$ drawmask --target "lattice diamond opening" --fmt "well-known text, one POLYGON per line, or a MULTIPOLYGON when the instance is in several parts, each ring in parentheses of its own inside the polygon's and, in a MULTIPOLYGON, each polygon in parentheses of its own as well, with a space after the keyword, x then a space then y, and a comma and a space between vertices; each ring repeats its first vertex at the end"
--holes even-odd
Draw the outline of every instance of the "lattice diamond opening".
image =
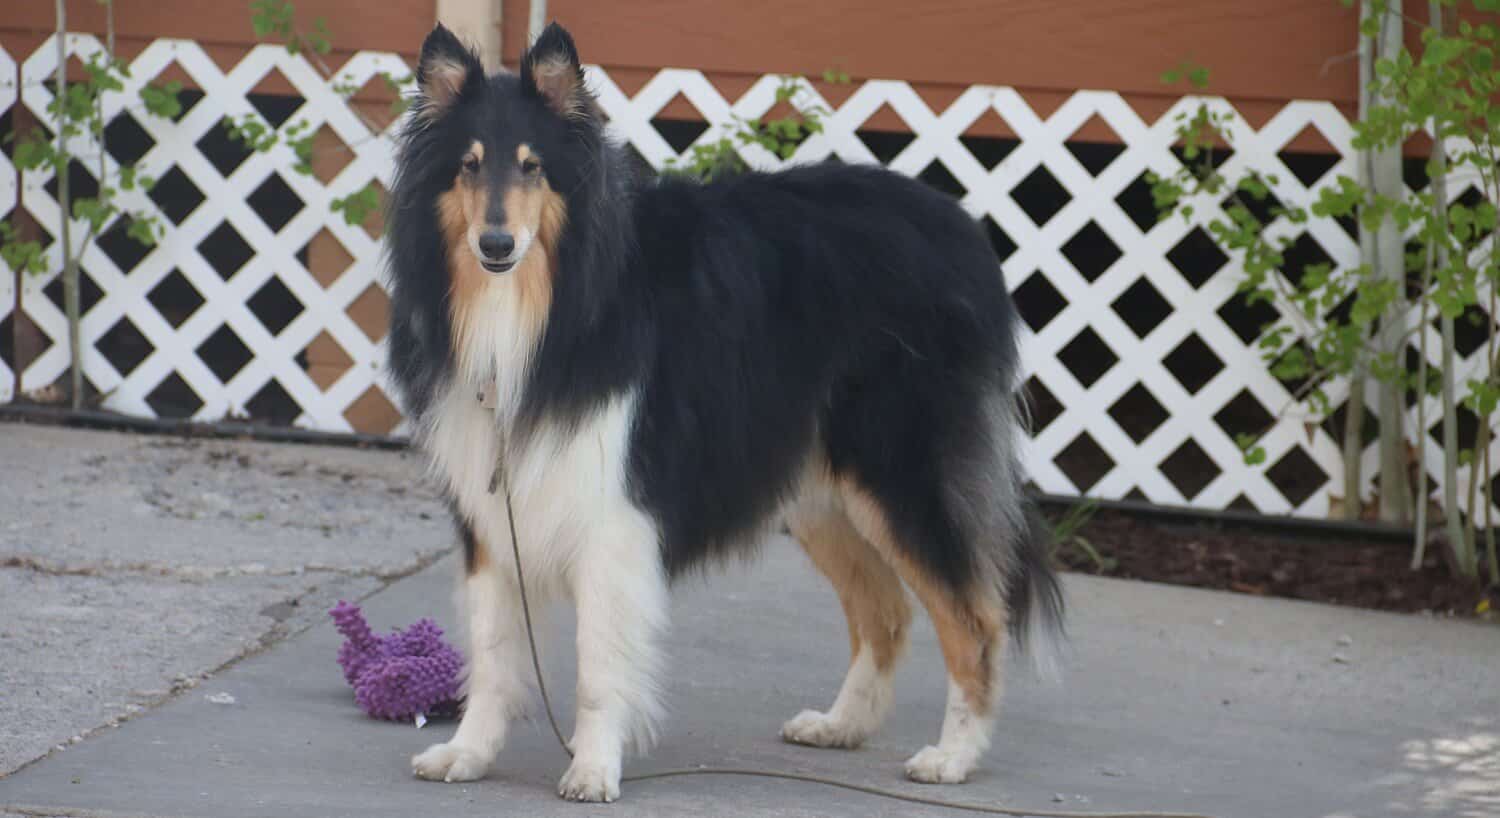
POLYGON ((1160 215, 1155 203, 1150 183, 1147 179, 1147 172, 1142 171, 1114 200, 1119 207, 1142 232, 1150 231, 1160 220, 1160 215))
POLYGON ((957 198, 961 198, 966 192, 965 188, 944 165, 940 160, 932 160, 918 175, 919 179, 935 189, 957 198))
POLYGON ((888 164, 898 156, 916 139, 915 135, 901 131, 861 129, 855 132, 856 137, 866 146, 879 163, 888 164))
POLYGON ((1184 498, 1190 501, 1222 473, 1222 469, 1214 461, 1194 440, 1189 439, 1184 442, 1159 464, 1160 471, 1178 490, 1184 498))
POLYGON ((1061 251, 1085 279, 1091 282, 1095 280, 1101 275, 1124 254, 1096 222, 1090 221, 1062 246, 1061 251))
POLYGON ((279 278, 272 278, 247 300, 248 308, 273 336, 278 334, 296 319, 304 310, 303 305, 279 278))
POLYGON ((1060 350, 1057 357, 1079 382, 1086 387, 1090 386, 1106 373, 1119 359, 1092 328, 1086 327, 1060 350))
POLYGON ((1044 273, 1037 271, 1012 292, 1012 296, 1022 318, 1033 331, 1039 331, 1067 306, 1067 301, 1048 280, 1044 273))
POLYGON ((278 232, 304 208, 305 203, 285 181, 277 173, 273 173, 245 199, 247 203, 255 212, 272 232, 278 232))
POLYGON ((138 367, 152 352, 152 347, 149 341, 128 318, 122 317, 118 322, 101 336, 95 343, 96 349, 103 355, 122 377, 126 377, 138 367))
POLYGON ((255 252, 229 222, 224 222, 212 231, 197 247, 198 252, 219 275, 223 279, 228 280, 255 256, 255 252))
POLYGON ((1004 135, 1011 133, 1011 128, 993 108, 988 108, 959 138, 959 142, 987 171, 991 171, 1020 145, 1019 139, 1004 135))
POLYGON ((149 254, 152 248, 130 236, 128 232, 134 220, 126 214, 118 218, 95 239, 95 243, 123 273, 128 273, 136 268, 149 254))
POLYGON ((179 167, 175 166, 160 176, 148 194, 165 216, 174 224, 181 225, 205 199, 203 193, 179 167))
POLYGON ((258 391, 245 405, 245 410, 252 420, 268 422, 275 425, 291 425, 302 412, 296 401, 277 380, 273 379, 258 391))
POLYGON ((1299 446, 1294 446, 1266 471, 1267 478, 1294 508, 1300 506, 1328 482, 1327 473, 1299 446))
POLYGON ((145 396, 145 401, 158 418, 189 418, 196 414, 204 405, 203 401, 179 374, 173 371, 145 396))
POLYGON ((1203 228, 1195 227, 1166 253, 1166 257, 1173 267, 1195 288, 1199 288, 1228 263, 1229 258, 1203 228))
POLYGON ((1036 377, 1032 376, 1026 383, 1024 390, 1032 423, 1031 430, 1033 435, 1038 435, 1063 413, 1063 406, 1051 391, 1036 377))
POLYGON ((1265 300, 1257 300, 1252 303, 1249 293, 1238 291, 1218 309, 1217 314, 1246 345, 1253 343, 1269 325, 1273 323, 1280 317, 1280 313, 1265 300))
MULTIPOLYGON (((666 141, 675 153, 682 154, 704 133, 710 128, 709 124, 701 119, 674 117, 669 118, 661 113, 649 120, 651 125, 666 141)), ((691 108, 691 103, 686 97, 679 93, 672 98, 663 109, 664 112, 680 100, 691 108)))
POLYGON ((227 178, 255 153, 244 142, 231 137, 227 122, 207 130, 204 135, 195 142, 196 150, 223 176, 227 178))
POLYGON ((1106 170, 1113 161, 1125 152, 1126 146, 1121 143, 1117 132, 1101 117, 1096 113, 1080 127, 1066 143, 1065 147, 1090 175, 1097 177, 1106 170))
POLYGON ((202 296, 179 270, 174 269, 152 288, 146 296, 156 312, 160 315, 174 328, 181 327, 205 301, 202 296))
POLYGON ((1079 493, 1085 494, 1091 489, 1114 467, 1115 463, 1105 450, 1086 432, 1082 432, 1052 460, 1072 483, 1079 493))
POLYGON ((1043 226, 1064 207, 1071 201, 1071 195, 1043 165, 1034 170, 1010 191, 1009 195, 1038 226, 1043 226))
POLYGON ((1113 404, 1109 408, 1108 412, 1117 425, 1138 445, 1170 418, 1170 414, 1144 385, 1138 383, 1133 386, 1113 404))
POLYGON ((1163 364, 1176 380, 1190 393, 1196 393, 1224 369, 1224 363, 1197 334, 1192 333, 1163 359, 1163 364))
POLYGON ((1018 245, 1011 238, 998 224, 992 217, 986 216, 983 220, 984 229, 998 260, 1003 264, 1018 249, 1018 245))
MULTIPOLYGON (((89 312, 103 297, 104 293, 88 270, 80 265, 79 277, 80 283, 79 291, 80 315, 86 316, 89 312)), ((43 293, 58 311, 65 311, 64 288, 62 276, 57 276, 43 289, 43 293)))
POLYGON ((1311 188, 1330 170, 1338 163, 1340 157, 1338 152, 1315 126, 1309 124, 1288 143, 1298 145, 1295 149, 1288 147, 1278 153, 1277 157, 1305 187, 1311 188))
POLYGON ((254 355, 233 330, 227 325, 222 325, 195 349, 195 353, 222 383, 227 383, 253 359, 254 355))
POLYGON ((1303 232, 1286 247, 1282 250, 1283 258, 1282 273, 1288 280, 1300 284, 1308 267, 1319 265, 1333 265, 1333 259, 1309 232, 1303 232))
POLYGON ((120 112, 104 128, 104 140, 107 152, 114 160, 122 165, 133 165, 149 152, 156 142, 150 135, 129 112, 120 112))
MULTIPOLYGON (((78 159, 74 158, 69 161, 68 168, 68 180, 71 199, 76 200, 84 198, 96 198, 99 194, 99 185, 93 170, 78 159)), ((59 179, 55 174, 47 182, 44 187, 49 196, 56 200, 59 195, 59 179)))
POLYGON ((1172 307, 1147 278, 1141 277, 1112 302, 1111 307, 1137 337, 1144 338, 1172 314, 1172 307))
POLYGON ((1258 438, 1269 430, 1275 418, 1248 389, 1242 389, 1214 415, 1214 421, 1230 439, 1238 439, 1242 434, 1258 438))

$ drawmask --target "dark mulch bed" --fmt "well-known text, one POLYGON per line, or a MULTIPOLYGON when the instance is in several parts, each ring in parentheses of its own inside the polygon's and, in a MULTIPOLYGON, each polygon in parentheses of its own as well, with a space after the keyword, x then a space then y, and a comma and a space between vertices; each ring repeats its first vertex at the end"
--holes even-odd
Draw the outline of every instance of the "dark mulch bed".
MULTIPOLYGON (((1215 524, 1166 520, 1114 510, 1098 510, 1076 533, 1106 561, 1103 567, 1074 539, 1059 543, 1056 558, 1070 571, 1402 612, 1422 611, 1471 617, 1488 594, 1491 611, 1500 607, 1500 589, 1487 589, 1454 579, 1437 547, 1430 547, 1422 571, 1409 571, 1410 544, 1391 539, 1314 533, 1272 531, 1235 524, 1215 524)), ((1054 524, 1066 513, 1056 509, 1046 512, 1054 524)))

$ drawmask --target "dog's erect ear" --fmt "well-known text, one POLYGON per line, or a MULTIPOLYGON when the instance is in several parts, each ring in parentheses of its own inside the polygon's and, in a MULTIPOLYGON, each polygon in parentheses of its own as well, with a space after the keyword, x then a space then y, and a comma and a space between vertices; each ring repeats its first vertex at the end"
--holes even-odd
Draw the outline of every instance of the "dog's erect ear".
POLYGON ((521 86, 538 94, 552 110, 565 117, 575 119, 585 119, 591 117, 596 104, 585 87, 583 74, 575 44, 570 34, 555 22, 549 24, 523 56, 521 62, 521 86))
POLYGON ((466 46, 445 26, 438 24, 424 41, 421 49, 416 76, 419 95, 415 108, 417 115, 436 119, 449 110, 466 91, 483 83, 484 77, 483 66, 476 54, 466 46))

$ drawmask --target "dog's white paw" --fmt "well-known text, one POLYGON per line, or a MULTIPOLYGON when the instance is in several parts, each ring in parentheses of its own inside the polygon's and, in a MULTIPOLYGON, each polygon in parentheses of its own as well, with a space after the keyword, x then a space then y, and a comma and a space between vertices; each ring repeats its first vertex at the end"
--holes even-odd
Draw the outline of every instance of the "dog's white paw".
POLYGON ((574 801, 599 802, 612 802, 618 799, 620 794, 619 786, 621 773, 618 763, 612 765, 588 761, 580 758, 575 758, 559 782, 558 794, 563 798, 574 801))
POLYGON ((906 776, 915 782, 952 784, 963 783, 974 766, 974 760, 967 755, 944 750, 935 746, 927 746, 909 759, 905 765, 906 776))
POLYGON ((456 782, 477 780, 485 775, 490 760, 478 751, 450 743, 434 745, 412 758, 412 768, 415 775, 421 778, 434 781, 456 782))
POLYGON ((855 748, 861 745, 868 736, 862 726, 813 710, 804 710, 781 727, 781 736, 786 742, 822 748, 855 748))

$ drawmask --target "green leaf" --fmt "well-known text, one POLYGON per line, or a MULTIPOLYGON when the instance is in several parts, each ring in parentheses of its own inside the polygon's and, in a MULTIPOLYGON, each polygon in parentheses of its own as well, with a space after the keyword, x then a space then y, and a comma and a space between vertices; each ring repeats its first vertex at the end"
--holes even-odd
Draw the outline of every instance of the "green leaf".
POLYGON ((373 183, 345 197, 332 199, 330 203, 330 209, 334 212, 342 212, 346 222, 351 225, 360 225, 380 207, 380 198, 378 189, 373 183))
POLYGON ((1468 49, 1468 43, 1461 38, 1452 38, 1436 37, 1431 40, 1424 51, 1422 59, 1422 66, 1436 66, 1445 65, 1461 56, 1468 49))
POLYGON ((173 121, 182 113, 182 106, 178 95, 182 88, 182 84, 178 81, 173 80, 161 85, 149 84, 140 88, 139 95, 147 111, 156 116, 173 121))
POLYGON ((143 216, 133 214, 126 231, 128 237, 147 247, 155 246, 159 240, 155 227, 155 217, 143 216))

